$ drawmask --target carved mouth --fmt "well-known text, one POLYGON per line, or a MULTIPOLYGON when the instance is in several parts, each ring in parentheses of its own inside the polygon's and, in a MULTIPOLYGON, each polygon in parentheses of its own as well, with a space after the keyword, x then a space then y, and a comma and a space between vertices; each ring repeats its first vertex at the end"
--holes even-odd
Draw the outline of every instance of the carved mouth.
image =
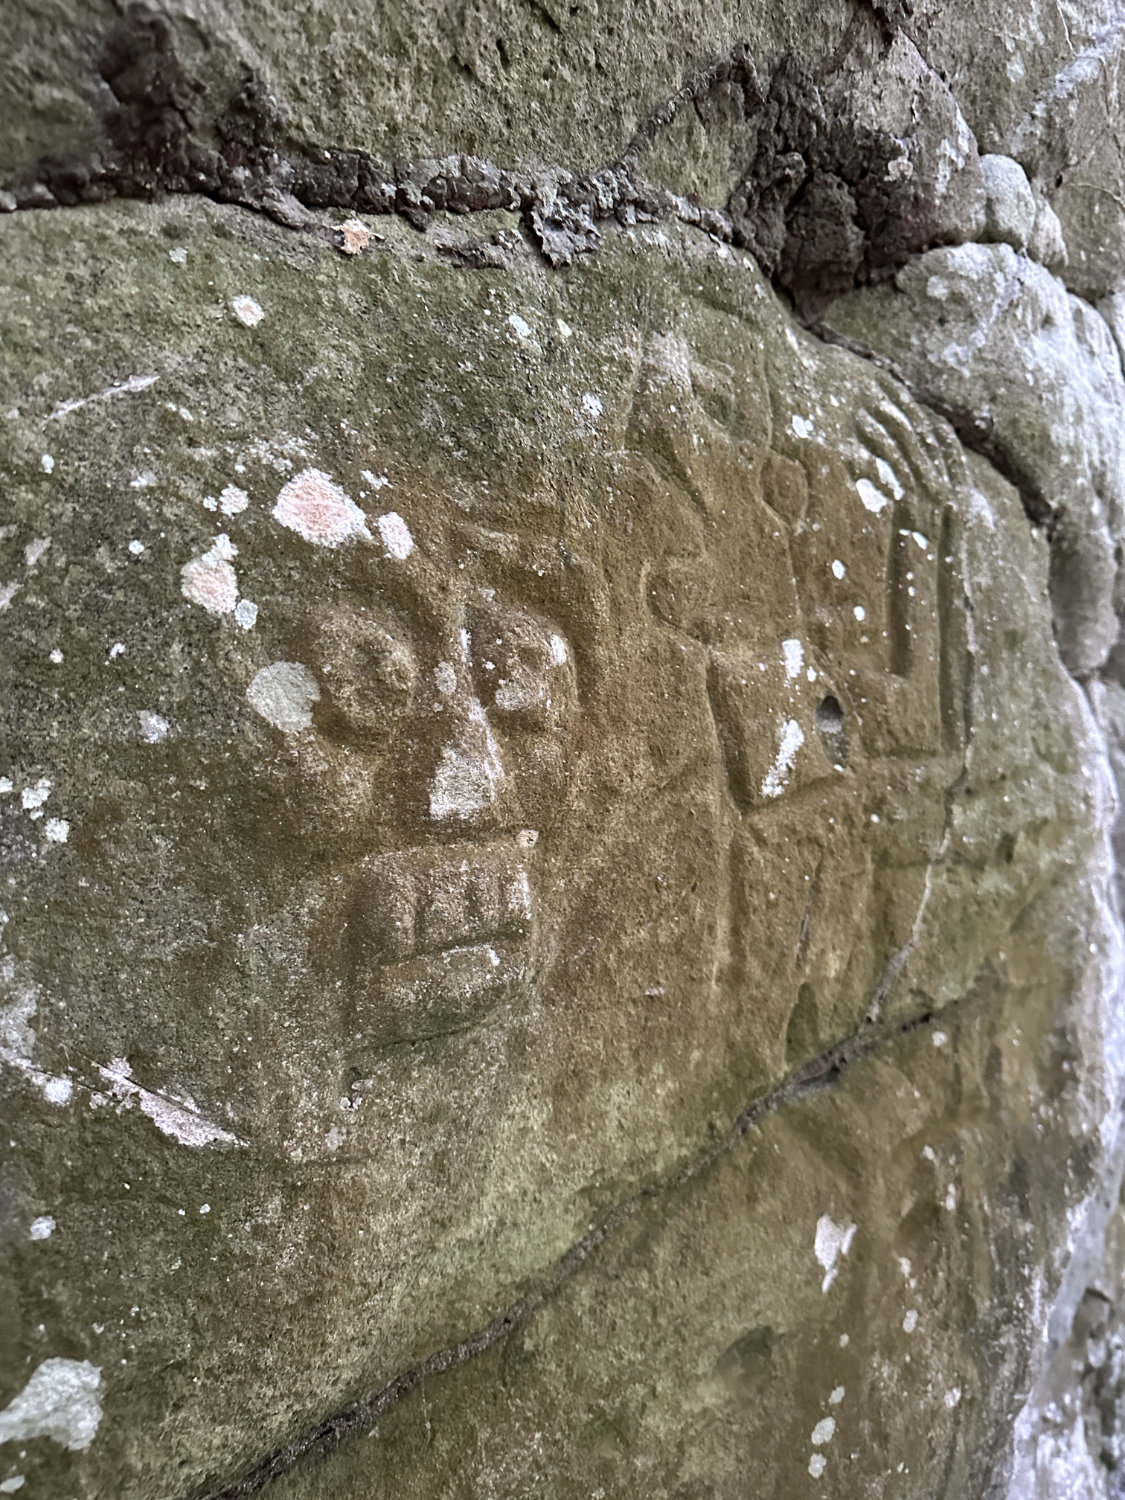
POLYGON ((416 956, 468 948, 500 940, 528 938, 532 922, 532 897, 526 857, 509 844, 469 844, 417 850, 375 857, 364 864, 351 916, 354 937, 361 941, 369 962, 400 963, 416 956))
POLYGON ((346 927, 351 954, 356 1018, 360 1032, 381 1045, 427 1037, 472 1025, 520 988, 529 972, 535 912, 526 850, 500 842, 421 849, 374 857, 363 865, 346 927))

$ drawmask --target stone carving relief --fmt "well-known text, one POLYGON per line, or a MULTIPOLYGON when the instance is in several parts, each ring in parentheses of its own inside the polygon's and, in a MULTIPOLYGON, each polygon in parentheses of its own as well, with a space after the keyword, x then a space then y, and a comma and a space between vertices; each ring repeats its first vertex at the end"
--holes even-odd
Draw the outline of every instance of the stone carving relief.
MULTIPOLYGON (((497 282, 463 277, 396 221, 381 255, 345 261, 272 227, 268 284, 231 209, 164 207, 169 235, 149 233, 150 207, 117 203, 114 233, 137 238, 88 277, 113 358, 145 305, 147 383, 83 403, 59 350, 11 303, 4 324, 32 375, 11 435, 18 511, 2 565, 23 568, 4 614, 32 687, 4 833, 6 1027, 5 1076, 38 1132, 16 1195, 55 1220, 58 1301, 12 1313, 18 1360, 72 1359, 106 1412, 87 1451, 51 1448, 34 1461, 69 1495, 234 1494, 248 1465, 373 1428, 391 1397, 494 1346, 647 1208, 724 1181, 756 1208, 714 1263, 747 1267, 702 1343, 712 1353, 675 1399, 758 1408, 764 1368, 806 1370, 831 1322, 835 1388, 856 1388, 901 1339, 914 1302, 885 1309, 885 1277, 904 1261, 935 1306, 986 1238, 996 1257, 972 1270, 974 1305, 994 1313, 978 1368, 950 1330, 934 1331, 925 1358, 947 1390, 1017 1389, 1027 1354, 1001 1347, 1010 1307, 1058 1286, 1059 1237, 1033 1220, 1042 1183, 1011 1184, 1008 1162, 1045 1152, 1055 1176, 1090 1183, 1102 1158, 1085 1131, 1117 1087, 1112 1050, 1081 1099, 1051 1099, 1011 1037, 1016 1013, 1036 1044, 1070 1026, 1066 997, 1113 966, 1112 943, 1078 954, 1043 913, 1060 891, 1104 935, 1108 798, 1079 772, 1096 731, 1050 637, 1047 552, 1010 488, 892 375, 799 329, 749 260, 682 226, 624 232, 563 284, 529 263, 497 282), (770 1163, 766 1121, 836 1077, 845 1081, 802 1119, 796 1178, 770 1163), (872 1147, 848 1081, 877 1050, 892 1123, 872 1147), (1022 1066, 1042 1124, 985 1107, 1022 1066), (66 1158, 83 1183, 44 1198, 42 1165, 66 1158), (745 1182, 710 1168, 754 1134, 745 1182), (56 910, 75 940, 40 964, 56 910), (81 1242, 64 1234, 70 1201, 87 1217, 81 1242), (43 802, 68 836, 39 835, 43 802)), ((956 1402, 937 1411, 934 1466, 984 1441, 956 1402)))

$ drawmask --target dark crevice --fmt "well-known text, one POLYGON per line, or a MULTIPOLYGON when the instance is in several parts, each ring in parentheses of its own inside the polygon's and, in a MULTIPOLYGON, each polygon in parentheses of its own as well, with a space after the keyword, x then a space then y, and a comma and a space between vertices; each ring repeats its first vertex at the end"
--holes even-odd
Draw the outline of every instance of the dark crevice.
MULTIPOLYGON (((193 1500, 246 1500, 310 1455, 326 1456, 352 1438, 371 1429, 385 1413, 430 1377, 455 1371, 496 1344, 535 1314, 611 1237, 649 1203, 696 1180, 737 1147, 746 1134, 781 1109, 831 1085, 849 1069, 904 1036, 931 1023, 938 1013, 929 1011, 892 1024, 863 1025, 858 1032, 795 1068, 786 1080, 748 1105, 724 1136, 700 1151, 693 1159, 616 1206, 603 1221, 570 1248, 545 1279, 491 1321, 462 1340, 442 1348, 374 1390, 355 1399, 294 1440, 271 1451, 238 1478, 217 1488, 199 1487, 193 1493, 193 1500)), ((903 965, 892 960, 893 973, 879 987, 885 993, 903 965)), ((947 1017, 958 1009, 956 1002, 941 1013, 947 1017)))
POLYGON ((128 6, 105 40, 99 71, 115 102, 105 119, 105 148, 90 155, 44 156, 31 171, 0 189, 0 208, 11 210, 80 205, 115 198, 151 199, 170 194, 195 194, 257 210, 292 228, 311 229, 310 216, 325 210, 399 215, 421 230, 439 213, 470 214, 496 209, 517 213, 547 260, 557 267, 599 247, 599 224, 677 219, 752 252, 768 275, 804 309, 854 286, 885 278, 919 250, 954 237, 924 171, 897 176, 890 163, 905 160, 902 139, 857 122, 848 100, 858 67, 878 73, 892 35, 906 13, 900 0, 871 0, 871 8, 855 12, 838 49, 817 72, 785 56, 760 73, 744 44, 696 75, 643 121, 620 158, 595 172, 574 174, 560 167, 531 171, 508 170, 471 155, 382 163, 363 151, 306 143, 292 134, 281 106, 259 78, 243 68, 233 91, 219 98, 182 62, 171 21, 142 3, 128 6), (644 157, 688 105, 707 129, 735 131, 733 189, 724 207, 712 207, 645 181, 644 157))

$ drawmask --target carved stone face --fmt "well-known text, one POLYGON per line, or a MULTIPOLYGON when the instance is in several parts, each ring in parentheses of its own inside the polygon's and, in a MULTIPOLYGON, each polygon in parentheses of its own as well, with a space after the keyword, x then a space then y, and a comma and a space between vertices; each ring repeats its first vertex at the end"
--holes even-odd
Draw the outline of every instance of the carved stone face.
MULTIPOLYGON (((397 557, 369 535, 320 554, 275 532, 277 547, 297 551, 308 602, 276 595, 264 612, 287 623, 269 637, 280 658, 255 673, 247 695, 259 716, 232 800, 247 808, 238 837, 257 848, 272 844, 278 859, 256 882, 257 921, 242 945, 248 972, 261 960, 276 983, 278 953, 292 952, 288 975, 298 1025, 323 1035, 324 1079, 304 1073, 294 1094, 322 1090, 325 1115, 313 1133, 322 1143, 345 1095, 357 1112, 376 1083, 410 1064, 440 1070, 451 1098, 463 1084, 441 1043, 492 1026, 492 1040, 554 1008, 597 1030, 616 984, 631 985, 631 950, 642 951, 645 973, 633 982, 650 1001, 682 1003, 682 951, 714 940, 724 838, 715 792, 723 776, 708 705, 706 663, 651 608, 649 530, 661 535, 678 524, 679 498, 662 495, 636 528, 627 567, 621 566, 614 526, 592 525, 585 556, 530 525, 500 529, 461 521, 446 495, 399 497, 410 547, 397 557), (672 881, 692 899, 670 922, 665 915, 672 881), (616 862, 620 877, 598 889, 606 857, 616 862)), ((288 1151, 318 1150, 290 1137, 288 1151)), ((275 1100, 267 1131, 281 1127, 275 1100)))
POLYGON ((314 959, 339 978, 346 997, 344 1024, 359 1060, 382 1047, 472 1026, 526 987, 534 972, 541 899, 535 874, 537 844, 550 834, 565 804, 578 706, 577 669, 565 628, 520 594, 510 567, 495 587, 462 579, 436 600, 402 561, 398 602, 381 597, 378 564, 371 568, 371 588, 309 613, 306 652, 323 688, 312 712, 313 754, 349 784, 329 820, 318 807, 317 833, 329 830, 360 857, 342 863, 330 858, 331 879, 340 885, 318 930, 314 959))

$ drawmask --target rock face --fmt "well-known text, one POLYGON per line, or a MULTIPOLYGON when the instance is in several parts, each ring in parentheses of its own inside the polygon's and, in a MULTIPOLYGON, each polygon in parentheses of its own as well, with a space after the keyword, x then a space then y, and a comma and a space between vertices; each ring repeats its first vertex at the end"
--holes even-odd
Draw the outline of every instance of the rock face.
POLYGON ((1102 10, 1033 12, 1002 63, 967 7, 665 8, 643 32, 626 8, 271 5, 71 8, 18 5, 0 103, 1 346, 0 737, 0 1491, 80 1497, 638 1496, 1055 1496, 1112 1493, 1119 1456, 1121 1107, 1125 1076, 1117 779, 1125 766, 1122 232, 1111 207, 1122 175, 1110 98, 1119 24, 1102 10))

